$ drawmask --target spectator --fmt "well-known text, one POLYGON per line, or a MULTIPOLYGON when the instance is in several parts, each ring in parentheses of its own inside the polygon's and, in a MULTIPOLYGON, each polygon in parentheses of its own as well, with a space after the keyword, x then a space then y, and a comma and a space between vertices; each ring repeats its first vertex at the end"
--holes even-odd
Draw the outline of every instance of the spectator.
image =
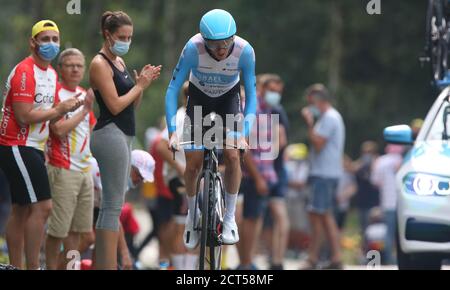
POLYGON ((309 227, 308 218, 306 210, 306 189, 309 167, 307 159, 308 155, 308 150, 305 144, 300 143, 298 144, 292 144, 287 147, 285 152, 286 160, 286 169, 288 178, 287 203, 288 214, 290 221, 289 243, 289 248, 294 250, 297 255, 308 246, 307 245, 309 238, 309 227))
POLYGON ((365 231, 364 236, 364 240, 365 242, 363 248, 365 253, 368 253, 370 251, 378 251, 383 258, 385 250, 385 243, 387 235, 387 228, 386 224, 383 219, 383 213, 380 207, 373 207, 369 213, 368 225, 365 231))
POLYGON ((270 158, 267 153, 271 153, 276 152, 279 148, 284 146, 281 142, 282 138, 278 135, 281 131, 277 125, 273 128, 271 119, 272 109, 263 98, 268 87, 258 83, 258 105, 255 123, 252 130, 250 138, 254 140, 258 140, 257 148, 248 151, 244 156, 244 162, 245 168, 240 190, 244 196, 242 237, 240 253, 241 263, 237 269, 257 269, 252 263, 257 237, 258 239, 262 225, 262 217, 267 207, 268 197, 275 191, 278 180, 277 174, 274 167, 274 158, 270 158), (262 144, 261 139, 274 144, 268 149, 262 144))
POLYGON ((411 121, 411 127, 413 134, 413 139, 415 140, 417 137, 419 133, 421 128, 422 128, 423 124, 424 121, 422 119, 418 118, 417 118, 411 121))
POLYGON ((44 148, 49 134, 49 123, 57 121, 67 113, 78 109, 83 103, 82 99, 73 98, 60 102, 56 105, 57 72, 49 65, 59 52, 60 36, 58 27, 52 20, 42 20, 33 26, 29 43, 30 56, 21 61, 11 72, 6 83, 6 92, 2 110, 0 142, 0 167, 3 171, 8 181, 12 203, 12 209, 7 225, 6 233, 10 264, 18 269, 23 267, 23 251, 25 251, 27 269, 33 270, 40 269, 40 252, 45 226, 52 207, 50 188, 45 162, 44 148))
POLYGON ((380 205, 383 212, 384 220, 387 226, 387 233, 385 242, 384 261, 385 264, 394 264, 395 262, 393 257, 396 229, 396 208, 397 202, 396 179, 395 181, 396 174, 402 163, 403 146, 390 144, 386 146, 385 150, 386 154, 380 157, 375 161, 371 177, 371 181, 380 189, 380 205))
POLYGON ((283 260, 287 246, 289 226, 289 221, 286 204, 286 195, 288 184, 287 175, 284 162, 284 151, 287 145, 287 133, 289 126, 286 112, 280 103, 284 87, 284 83, 278 75, 272 74, 265 74, 260 78, 262 91, 266 105, 272 110, 272 114, 279 116, 280 123, 279 126, 279 133, 280 147, 278 156, 274 162, 274 168, 277 173, 278 179, 274 189, 271 193, 269 197, 268 209, 270 210, 267 215, 269 219, 268 226, 269 239, 269 244, 271 256, 271 270, 283 270, 283 260))
POLYGON ((349 156, 345 155, 344 158, 344 171, 338 183, 338 187, 336 199, 337 208, 336 209, 336 221, 339 229, 342 231, 345 224, 347 213, 350 207, 350 200, 355 194, 357 190, 356 180, 352 170, 352 161, 349 156))
POLYGON ((355 175, 358 188, 355 197, 355 203, 357 210, 358 208, 361 235, 363 238, 368 223, 368 219, 371 208, 379 206, 379 192, 376 186, 374 186, 370 180, 371 172, 373 164, 378 155, 378 145, 373 141, 365 141, 361 146, 361 155, 358 160, 355 161, 353 168, 355 175))
POLYGON ((64 261, 60 266, 62 270, 70 260, 66 260, 66 253, 71 250, 79 249, 80 233, 87 233, 91 231, 93 206, 93 185, 91 176, 89 172, 91 152, 89 146, 89 141, 92 129, 96 121, 92 108, 93 102, 93 94, 91 90, 87 92, 79 86, 84 77, 85 65, 84 55, 77 49, 71 48, 62 52, 58 60, 58 66, 61 76, 61 82, 57 89, 57 98, 62 101, 78 95, 85 100, 85 104, 74 112, 66 114, 64 118, 50 125, 50 137, 47 143, 48 148, 47 152, 48 158, 47 168, 53 201, 53 208, 48 221, 48 227, 46 243, 46 261, 47 269, 55 271, 58 267, 58 260, 63 239, 66 246, 61 256, 64 261))
POLYGON ((313 269, 317 268, 321 239, 320 234, 323 229, 330 244, 332 253, 330 263, 323 268, 326 269, 342 269, 339 233, 333 213, 333 202, 337 189, 338 181, 342 174, 342 160, 345 138, 345 127, 341 116, 337 110, 331 105, 331 95, 325 87, 320 90, 316 91, 312 94, 313 105, 320 112, 320 116, 315 124, 314 117, 309 107, 302 109, 302 114, 308 127, 308 135, 311 146, 311 153, 310 157, 311 167, 308 183, 311 190, 311 195, 308 204, 309 217, 311 226, 311 239, 309 253, 309 257, 302 268, 313 269))

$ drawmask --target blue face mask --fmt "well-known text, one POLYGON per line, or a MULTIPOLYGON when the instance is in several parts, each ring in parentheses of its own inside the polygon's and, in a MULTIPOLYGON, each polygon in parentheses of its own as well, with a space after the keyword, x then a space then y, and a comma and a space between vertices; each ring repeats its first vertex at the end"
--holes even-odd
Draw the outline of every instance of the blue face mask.
POLYGON ((281 100, 281 94, 277 92, 271 91, 266 91, 264 98, 267 104, 273 107, 279 105, 281 100))
POLYGON ((110 49, 113 54, 117 56, 122 56, 128 53, 131 44, 131 40, 130 42, 125 42, 117 40, 115 40, 114 43, 114 45, 110 47, 110 49))
POLYGON ((49 43, 40 44, 39 47, 38 52, 41 58, 45 60, 46 61, 51 61, 56 58, 60 50, 60 48, 58 44, 51 42, 47 42, 49 43))
POLYGON ((314 105, 310 105, 309 107, 308 105, 308 109, 311 113, 315 119, 319 118, 321 114, 320 110, 314 105))

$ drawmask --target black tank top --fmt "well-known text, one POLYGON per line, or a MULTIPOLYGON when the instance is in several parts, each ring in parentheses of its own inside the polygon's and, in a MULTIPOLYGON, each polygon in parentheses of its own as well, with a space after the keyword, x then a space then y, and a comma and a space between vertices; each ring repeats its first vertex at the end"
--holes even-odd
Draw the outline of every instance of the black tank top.
MULTIPOLYGON (((105 103, 99 91, 98 90, 94 90, 95 97, 98 104, 99 105, 100 115, 95 126, 94 131, 102 128, 112 122, 116 124, 119 129, 123 131, 123 133, 129 136, 135 136, 135 125, 134 102, 132 103, 121 112, 115 116, 110 112, 105 103)), ((113 71, 113 80, 119 97, 124 95, 128 93, 135 85, 133 80, 127 69, 123 72, 116 68, 116 66, 102 53, 98 53, 104 58, 105 58, 110 65, 113 71)))

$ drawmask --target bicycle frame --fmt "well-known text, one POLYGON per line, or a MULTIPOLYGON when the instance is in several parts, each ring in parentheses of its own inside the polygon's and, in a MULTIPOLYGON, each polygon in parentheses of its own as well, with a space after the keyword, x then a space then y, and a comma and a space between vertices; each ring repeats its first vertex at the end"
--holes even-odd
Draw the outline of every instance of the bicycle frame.
MULTIPOLYGON (((201 231, 200 246, 199 270, 205 270, 205 264, 207 248, 209 246, 209 262, 210 270, 216 270, 220 269, 221 263, 222 248, 223 243, 222 238, 222 232, 225 203, 224 188, 220 173, 218 171, 217 146, 213 146, 212 149, 204 148, 204 154, 203 167, 196 184, 196 193, 195 203, 202 211, 201 225, 195 224, 194 231, 201 231), (200 187, 202 178, 204 183, 203 188, 202 197, 200 197, 200 187)), ((232 147, 239 150, 241 154, 241 162, 242 156, 245 150, 233 145, 232 147)), ((179 145, 193 145, 195 142, 183 142, 179 145)), ((197 221, 197 211, 194 211, 194 221, 197 221)), ((175 160, 175 152, 172 148, 174 155, 175 160)))
MULTIPOLYGON (((204 271, 205 267, 206 248, 209 247, 209 262, 210 270, 216 270, 220 269, 221 246, 222 246, 221 229, 223 221, 223 217, 224 193, 223 186, 218 168, 217 152, 215 148, 211 149, 206 149, 204 152, 203 170, 197 181, 197 189, 199 189, 201 178, 204 181, 203 194, 201 203, 202 213, 203 214, 201 226, 193 229, 201 232, 200 257, 199 264, 199 269, 204 271), (216 251, 218 246, 219 255, 218 253, 219 261, 216 261, 216 251), (220 190, 220 195, 217 194, 219 188, 220 190)), ((196 204, 200 204, 199 200, 200 198, 198 193, 196 196, 196 204)), ((197 220, 196 213, 194 213, 194 220, 197 220)))

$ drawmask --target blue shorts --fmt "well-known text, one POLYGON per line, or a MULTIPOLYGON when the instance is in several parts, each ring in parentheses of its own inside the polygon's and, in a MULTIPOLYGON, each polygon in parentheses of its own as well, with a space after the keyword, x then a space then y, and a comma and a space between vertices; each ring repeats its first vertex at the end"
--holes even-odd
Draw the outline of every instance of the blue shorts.
POLYGON ((310 190, 310 194, 308 200, 307 210, 313 213, 324 214, 332 210, 334 206, 334 202, 336 194, 338 182, 338 179, 334 178, 327 178, 311 176, 308 180, 308 185, 310 190))
MULTIPOLYGON (((259 195, 257 192, 255 182, 250 178, 243 178, 241 183, 240 192, 243 194, 244 198, 243 213, 243 217, 249 219, 256 219, 261 217, 266 210, 270 194, 266 196, 259 195)), ((273 184, 268 186, 271 193, 274 188, 273 184)))
POLYGON ((283 178, 284 179, 279 179, 277 183, 273 186, 273 188, 270 193, 269 198, 269 199, 278 198, 284 199, 285 198, 288 187, 288 180, 283 178))

